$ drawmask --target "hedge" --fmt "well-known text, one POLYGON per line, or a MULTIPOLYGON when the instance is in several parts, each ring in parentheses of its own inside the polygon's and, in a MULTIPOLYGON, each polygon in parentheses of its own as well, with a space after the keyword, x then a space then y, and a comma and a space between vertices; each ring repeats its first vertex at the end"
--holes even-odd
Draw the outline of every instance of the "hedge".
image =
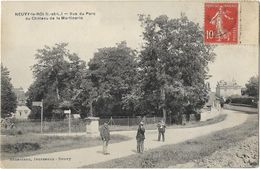
POLYGON ((253 107, 257 107, 257 104, 258 100, 256 98, 252 97, 229 97, 226 102, 226 103, 237 104, 248 105, 253 107))

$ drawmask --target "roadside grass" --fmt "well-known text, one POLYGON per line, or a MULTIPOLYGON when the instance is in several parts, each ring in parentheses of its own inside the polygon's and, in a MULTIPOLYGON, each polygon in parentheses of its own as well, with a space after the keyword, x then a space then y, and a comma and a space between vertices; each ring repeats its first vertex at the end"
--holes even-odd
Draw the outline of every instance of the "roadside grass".
MULTIPOLYGON (((18 135, 34 133, 40 133, 41 129, 40 128, 40 122, 24 121, 16 121, 15 123, 16 127, 12 129, 9 129, 1 128, 1 134, 4 135, 18 135)), ((68 124, 68 120, 63 120, 65 121, 54 121, 44 122, 43 125, 43 132, 46 133, 65 133, 69 131, 68 124)), ((178 128, 197 127, 212 124, 223 121, 226 117, 228 115, 224 114, 220 115, 206 121, 192 121, 188 122, 187 121, 185 125, 172 125, 166 127, 168 128, 178 128)), ((72 120, 71 127, 71 132, 75 133, 84 132, 86 131, 86 128, 84 120, 80 119, 72 120)), ((113 131, 127 131, 136 130, 137 126, 137 125, 130 126, 124 125, 110 125, 110 130, 113 131)), ((157 123, 153 123, 155 124, 146 124, 145 126, 147 130, 153 130, 157 129, 157 123)))
POLYGON ((199 127, 212 124, 218 123, 225 120, 227 116, 227 114, 221 114, 213 118, 211 118, 205 121, 198 121, 200 122, 192 121, 188 122, 184 125, 180 126, 182 125, 175 125, 174 129, 175 128, 190 128, 199 127))
MULTIPOLYGON (((41 154, 61 151, 79 148, 93 147, 94 146, 102 145, 102 141, 98 138, 89 138, 85 136, 49 136, 30 134, 24 134, 26 135, 6 136, 1 136, 1 159, 6 159, 14 157, 23 157, 37 154, 41 154)), ((111 135, 111 143, 117 143, 123 141, 129 140, 130 138, 126 136, 118 135, 111 135)))
MULTIPOLYGON (((16 128, 10 129, 1 128, 1 134, 6 135, 15 135, 19 132, 23 134, 34 133, 40 133, 41 131, 41 123, 40 121, 20 120, 16 120, 14 121, 15 125, 15 127, 16 128)), ((69 131, 69 122, 66 118, 65 120, 53 121, 44 121, 43 124, 43 132, 46 133, 51 133, 49 132, 56 133, 65 133, 69 131)), ((82 119, 74 119, 72 120, 71 121, 71 132, 84 132, 86 129, 86 122, 82 119)))
POLYGON ((143 154, 138 154, 101 163, 91 165, 82 167, 86 168, 130 168, 166 168, 170 166, 176 166, 177 164, 181 164, 189 162, 194 160, 201 159, 206 156, 208 156, 220 149, 225 149, 237 142, 245 139, 251 136, 258 136, 258 115, 254 114, 249 116, 246 122, 238 126, 213 133, 206 136, 199 137, 195 139, 188 140, 182 143, 170 145, 166 145, 155 149, 149 150, 143 154))

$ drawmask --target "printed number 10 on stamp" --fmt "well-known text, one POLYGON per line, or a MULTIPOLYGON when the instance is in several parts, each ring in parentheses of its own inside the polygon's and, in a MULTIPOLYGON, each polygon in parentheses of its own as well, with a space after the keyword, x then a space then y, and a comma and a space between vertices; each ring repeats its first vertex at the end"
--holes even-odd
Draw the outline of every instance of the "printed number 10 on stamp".
POLYGON ((237 44, 238 42, 238 3, 205 3, 204 24, 204 42, 207 43, 220 43, 233 44, 237 44))

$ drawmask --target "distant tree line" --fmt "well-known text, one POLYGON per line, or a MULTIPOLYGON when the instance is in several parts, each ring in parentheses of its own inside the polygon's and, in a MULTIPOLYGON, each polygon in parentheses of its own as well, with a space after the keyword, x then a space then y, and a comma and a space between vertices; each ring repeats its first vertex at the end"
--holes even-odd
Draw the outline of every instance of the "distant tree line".
POLYGON ((44 110, 44 117, 49 119, 54 118, 64 118, 63 110, 67 109, 71 109, 73 113, 80 113, 82 118, 89 116, 128 116, 145 115, 149 114, 161 116, 165 112, 172 116, 186 114, 188 115, 197 111, 202 108, 208 99, 208 89, 205 81, 208 77, 208 63, 214 61, 215 55, 213 51, 214 47, 203 43, 203 32, 199 25, 189 20, 183 13, 180 18, 171 19, 164 15, 158 17, 153 19, 148 15, 139 15, 139 20, 143 29, 143 37, 142 48, 139 52, 127 46, 126 42, 120 42, 114 47, 106 47, 98 49, 93 58, 87 63, 81 59, 77 54, 73 53, 67 49, 67 43, 63 43, 57 44, 52 47, 46 46, 42 49, 38 49, 35 58, 38 62, 32 66, 34 81, 29 88, 27 94, 28 97, 27 104, 32 110, 31 118, 40 118, 40 108, 32 106, 32 101, 41 101, 43 98, 44 110))
POLYGON ((17 98, 14 92, 13 86, 11 82, 11 80, 8 69, 1 64, 1 118, 4 118, 9 116, 16 111, 17 103, 17 98))
POLYGON ((245 86, 246 86, 245 94, 249 96, 255 97, 258 101, 259 95, 259 77, 257 76, 252 76, 246 84, 245 86))

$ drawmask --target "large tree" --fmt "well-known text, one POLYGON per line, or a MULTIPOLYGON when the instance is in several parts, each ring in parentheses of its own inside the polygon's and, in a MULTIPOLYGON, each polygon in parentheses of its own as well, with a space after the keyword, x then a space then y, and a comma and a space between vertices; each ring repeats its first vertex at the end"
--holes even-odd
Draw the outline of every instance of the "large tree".
POLYGON ((214 60, 213 46, 203 44, 203 32, 199 25, 191 21, 182 13, 181 18, 171 19, 164 15, 158 17, 152 20, 150 16, 140 15, 139 20, 143 28, 143 47, 140 56, 140 60, 139 64, 142 77, 141 85, 140 86, 143 93, 142 97, 139 102, 145 105, 144 113, 154 113, 159 115, 163 114, 175 114, 190 113, 202 107, 207 100, 207 89, 205 80, 208 76, 208 63, 214 60))
POLYGON ((28 95, 27 106, 32 107, 32 101, 41 101, 43 98, 44 108, 44 116, 47 118, 51 118, 57 115, 61 117, 63 116, 61 109, 72 109, 73 112, 81 112, 82 107, 80 103, 83 100, 78 100, 79 98, 77 96, 79 92, 82 78, 82 74, 86 71, 86 63, 79 58, 76 53, 72 53, 66 48, 68 44, 64 43, 60 43, 52 47, 46 46, 42 49, 38 49, 35 55, 37 62, 32 68, 35 81, 33 83, 30 87, 27 93, 28 95))
POLYGON ((123 109, 123 104, 122 100, 133 88, 136 83, 136 68, 137 64, 135 59, 136 51, 128 47, 127 46, 126 42, 120 42, 116 47, 112 47, 102 48, 98 50, 88 64, 89 68, 88 77, 91 80, 86 80, 82 83, 92 84, 90 89, 88 84, 82 86, 87 86, 86 90, 89 96, 88 105, 93 108, 94 115, 104 116, 117 115, 126 115, 127 112, 123 109))
POLYGON ((258 99, 259 89, 259 81, 258 76, 254 76, 252 77, 251 77, 246 85, 246 92, 245 90, 246 94, 248 94, 250 96, 257 97, 258 99))
POLYGON ((17 103, 17 98, 13 90, 13 86, 11 83, 11 78, 9 77, 9 73, 8 69, 1 64, 1 117, 3 118, 9 116, 12 111, 13 113, 16 111, 17 103))

